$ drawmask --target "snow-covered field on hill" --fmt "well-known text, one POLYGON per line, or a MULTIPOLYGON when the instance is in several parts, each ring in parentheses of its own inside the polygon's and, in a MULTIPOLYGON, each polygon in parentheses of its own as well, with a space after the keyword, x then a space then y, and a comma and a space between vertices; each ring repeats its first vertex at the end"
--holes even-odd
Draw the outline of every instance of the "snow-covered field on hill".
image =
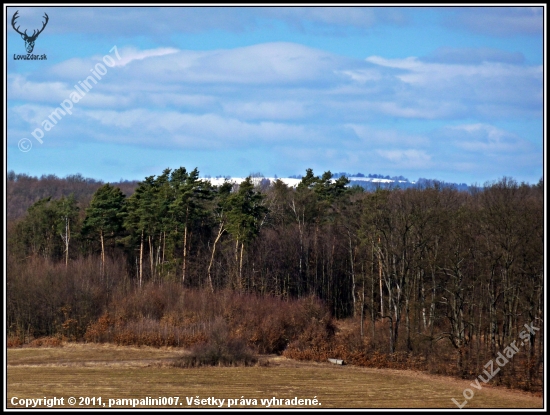
MULTIPOLYGON (((280 180, 290 187, 296 187, 301 181, 301 179, 293 178, 284 178, 262 177, 253 177, 252 179, 254 183, 258 183, 262 180, 266 179, 273 183, 277 180, 280 180)), ((222 184, 227 180, 229 182, 238 184, 244 181, 246 178, 232 178, 228 179, 222 178, 202 178, 205 180, 209 180, 214 186, 218 186, 222 184)), ((358 177, 347 177, 351 181, 360 181, 378 183, 392 183, 396 181, 389 179, 378 178, 358 177)), ((403 183, 408 181, 401 180, 398 182, 403 183)))

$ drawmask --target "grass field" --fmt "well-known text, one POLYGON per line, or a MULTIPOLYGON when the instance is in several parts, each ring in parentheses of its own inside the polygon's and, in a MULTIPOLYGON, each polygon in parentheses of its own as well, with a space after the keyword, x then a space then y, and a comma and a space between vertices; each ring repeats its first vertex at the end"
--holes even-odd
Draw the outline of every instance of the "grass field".
MULTIPOLYGON (((260 365, 252 367, 214 367, 187 369, 171 367, 169 363, 183 353, 179 349, 119 347, 111 345, 67 344, 58 348, 8 348, 7 383, 7 408, 22 408, 26 399, 63 398, 63 404, 55 407, 80 409, 96 407, 116 409, 132 407, 132 402, 110 401, 120 399, 172 398, 171 405, 148 401, 137 402, 136 408, 218 408, 244 408, 248 407, 265 408, 269 404, 261 399, 269 399, 270 407, 312 409, 335 408, 445 408, 458 409, 452 398, 462 405, 465 400, 463 392, 466 388, 473 391, 465 394, 470 398, 464 408, 542 408, 543 397, 483 384, 479 390, 469 384, 474 380, 461 380, 424 374, 419 372, 339 366, 328 363, 299 362, 275 356, 262 357, 260 365), (77 398, 75 405, 68 405, 69 397, 77 398), (191 398, 200 402, 196 405, 187 401, 191 398), (215 403, 207 398, 225 399, 215 403), (308 400, 301 403, 293 398, 308 400)), ((36 407, 46 407, 43 401, 36 407)))

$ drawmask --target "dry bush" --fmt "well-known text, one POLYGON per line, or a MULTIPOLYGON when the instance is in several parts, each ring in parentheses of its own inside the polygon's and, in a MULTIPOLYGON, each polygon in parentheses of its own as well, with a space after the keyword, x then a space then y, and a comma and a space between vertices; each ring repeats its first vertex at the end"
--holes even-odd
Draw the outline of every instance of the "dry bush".
POLYGON ((7 337, 7 346, 8 348, 12 348, 21 347, 23 344, 23 342, 20 336, 13 335, 7 337))
POLYGON ((317 325, 321 321, 332 321, 325 306, 313 296, 295 300, 287 301, 274 297, 249 294, 245 295, 233 296, 228 303, 224 315, 228 321, 233 333, 247 339, 249 345, 254 347, 258 352, 267 354, 274 353, 281 354, 292 341, 296 340, 312 323, 317 325))
POLYGON ((256 364, 258 360, 251 350, 246 345, 246 341, 240 338, 235 338, 230 335, 229 326, 222 317, 218 317, 214 322, 208 334, 207 341, 197 344, 191 348, 191 353, 180 357, 173 365, 179 367, 222 366, 248 366, 256 364))
POLYGON ((219 318, 223 318, 227 325, 228 338, 241 340, 256 352, 264 354, 282 353, 291 341, 295 340, 311 326, 320 325, 330 334, 334 332, 330 315, 324 305, 313 297, 287 301, 274 297, 238 293, 228 290, 224 290, 214 293, 204 290, 182 288, 180 284, 166 283, 161 285, 155 284, 146 284, 141 289, 128 293, 115 293, 106 313, 88 327, 84 337, 86 341, 101 342, 111 342, 123 345, 139 345, 189 347, 199 343, 206 343, 212 330, 219 318))
POLYGON ((63 339, 59 337, 41 337, 31 341, 29 344, 30 347, 62 347, 63 343, 63 339))
POLYGON ((99 343, 108 341, 110 337, 109 334, 110 328, 114 325, 114 321, 110 317, 108 313, 104 313, 97 321, 90 323, 84 335, 84 339, 88 342, 95 342, 99 343))
POLYGON ((106 276, 99 278, 98 257, 87 257, 69 261, 68 266, 40 257, 31 257, 22 262, 9 259, 9 272, 7 276, 7 312, 8 336, 23 332, 29 338, 35 338, 61 335, 73 340, 81 339, 89 324, 99 317, 107 301, 109 291, 113 289, 117 282, 125 278, 125 272, 115 260, 109 260, 106 266, 106 276))
POLYGON ((180 326, 149 318, 142 318, 131 320, 109 318, 109 314, 105 314, 99 319, 90 325, 84 337, 86 341, 103 343, 108 342, 120 345, 145 345, 159 347, 163 346, 184 347, 188 347, 205 340, 205 336, 203 332, 199 331, 190 331, 180 326))
POLYGON ((282 354, 286 357, 302 360, 326 361, 329 358, 335 357, 338 353, 334 347, 334 342, 335 328, 330 314, 326 313, 323 317, 316 316, 312 316, 302 332, 298 335, 296 340, 291 343, 282 354))

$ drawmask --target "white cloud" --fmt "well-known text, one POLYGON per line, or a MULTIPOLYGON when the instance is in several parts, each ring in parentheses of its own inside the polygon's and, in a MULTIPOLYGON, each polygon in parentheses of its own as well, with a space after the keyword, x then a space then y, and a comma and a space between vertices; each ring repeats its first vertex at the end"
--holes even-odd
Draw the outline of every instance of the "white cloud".
POLYGON ((111 56, 115 62, 115 66, 125 66, 131 62, 137 60, 142 60, 150 58, 155 57, 163 56, 173 54, 178 52, 178 49, 172 48, 160 48, 145 50, 139 50, 132 48, 129 48, 119 51, 120 61, 114 52, 111 56))
POLYGON ((418 147, 425 147, 430 144, 430 140, 425 136, 395 129, 377 129, 368 125, 356 124, 347 124, 346 127, 350 128, 361 139, 360 143, 353 143, 352 145, 356 146, 374 148, 383 146, 390 147, 396 146, 401 147, 405 146, 409 147, 413 146, 418 147))
POLYGON ((544 10, 542 5, 539 7, 468 7, 452 9, 456 12, 447 18, 447 24, 452 27, 461 30, 467 30, 475 33, 496 36, 531 35, 541 35, 543 28, 544 10))
MULTIPOLYGON (((542 67, 485 61, 481 63, 457 64, 426 62, 418 58, 389 59, 373 55, 364 61, 352 60, 294 43, 276 42, 237 48, 206 51, 193 51, 162 48, 143 50, 128 48, 120 50, 123 66, 108 69, 107 73, 82 102, 82 106, 127 109, 154 105, 157 109, 168 108, 193 112, 225 114, 245 120, 295 120, 307 117, 340 119, 344 122, 357 122, 367 117, 391 117, 434 120, 461 117, 503 118, 515 114, 532 117, 540 116, 542 93, 542 67)), ((15 76, 9 82, 14 97, 51 104, 56 104, 67 97, 76 83, 86 78, 97 59, 72 59, 53 67, 47 81, 41 83, 30 77, 15 76)))
MULTIPOLYGON (((293 43, 275 42, 236 48, 205 51, 178 50, 171 48, 160 48, 142 51, 131 49, 124 49, 120 51, 122 71, 118 68, 108 68, 110 82, 124 80, 125 85, 135 86, 142 85, 148 86, 153 85, 158 89, 166 89, 168 84, 180 85, 186 83, 195 86, 199 83, 213 85, 227 84, 227 83, 240 85, 263 84, 271 86, 324 81, 336 78, 335 71, 339 69, 346 60, 326 52, 293 43)), ((73 59, 55 66, 51 74, 74 80, 75 74, 82 78, 88 76, 91 68, 98 62, 98 59, 73 59)))
POLYGON ((479 64, 486 61, 501 62, 511 64, 522 64, 525 59, 524 55, 520 52, 511 52, 494 48, 480 47, 476 48, 466 47, 440 47, 426 56, 423 60, 427 62, 434 62, 450 64, 479 64))
POLYGON ((52 101, 50 100, 61 101, 68 97, 71 91, 69 87, 63 82, 58 81, 40 82, 35 82, 27 80, 25 76, 16 74, 12 75, 8 75, 8 92, 10 99, 32 101, 52 101))
POLYGON ((214 7, 194 6, 175 7, 162 7, 37 7, 20 8, 21 21, 31 27, 35 26, 40 27, 41 17, 44 12, 56 18, 56 24, 48 27, 49 33, 80 34, 103 36, 143 36, 144 34, 157 39, 165 38, 173 34, 197 34, 215 30, 231 33, 243 33, 262 26, 282 22, 290 29, 307 33, 339 29, 344 30, 350 28, 366 30, 380 24, 403 25, 409 20, 406 10, 392 7, 311 7, 282 6, 274 7, 250 7, 218 6, 214 7))
POLYGON ((294 19, 298 18, 302 20, 332 25, 341 25, 359 27, 370 27, 376 23, 375 9, 371 8, 349 7, 301 7, 299 8, 289 8, 279 9, 278 16, 294 19))
MULTIPOLYGON (((47 72, 53 76, 66 78, 74 81, 83 79, 90 75, 95 65, 99 63, 104 64, 103 58, 106 56, 110 57, 114 62, 114 67, 110 67, 106 66, 107 73, 116 71, 118 67, 123 67, 134 61, 142 61, 152 58, 156 58, 177 53, 179 49, 163 47, 153 49, 141 50, 131 47, 126 48, 106 50, 104 55, 93 56, 89 58, 73 58, 52 66, 47 72)), ((111 62, 107 59, 108 63, 111 62)))
POLYGON ((434 101, 430 102, 425 100, 420 100, 420 105, 416 104, 412 104, 391 102, 378 102, 373 105, 380 112, 386 115, 394 117, 412 118, 435 119, 448 115, 452 112, 446 110, 447 105, 439 103, 434 101))
MULTIPOLYGON (((187 94, 184 92, 176 93, 174 92, 152 91, 145 94, 144 93, 143 102, 147 102, 157 108, 163 108, 172 106, 197 110, 198 109, 202 110, 214 107, 217 105, 218 101, 217 97, 211 95, 199 94, 187 94)), ((135 100, 133 104, 137 104, 135 100)))
POLYGON ((369 62, 385 67, 403 69, 408 71, 395 77, 408 84, 436 87, 447 84, 457 78, 464 80, 474 80, 482 82, 487 79, 525 78, 542 77, 542 66, 527 67, 516 65, 497 62, 490 62, 484 61, 477 65, 459 64, 448 64, 424 62, 415 57, 410 57, 402 59, 387 59, 376 56, 372 56, 365 59, 369 62))
POLYGON ((281 101, 259 102, 255 101, 251 102, 235 101, 222 103, 225 114, 248 120, 258 119, 281 120, 291 120, 303 118, 307 113, 306 107, 308 103, 293 101, 281 101))
POLYGON ((198 115, 181 113, 173 111, 156 112, 144 109, 137 109, 126 111, 86 111, 87 116, 110 129, 111 133, 110 140, 115 142, 120 139, 124 142, 128 141, 128 136, 135 136, 135 143, 150 144, 154 142, 148 140, 153 137, 165 137, 162 145, 169 146, 200 148, 223 148, 246 145, 259 146, 270 144, 279 144, 283 142, 298 142, 312 139, 317 136, 314 131, 309 131, 304 127, 272 122, 261 122, 257 123, 245 122, 235 118, 228 118, 213 114, 198 115))
POLYGON ((482 153, 484 154, 521 152, 522 150, 526 150, 526 143, 514 134, 494 126, 480 123, 474 124, 466 124, 447 128, 453 132, 452 136, 455 137, 453 144, 457 147, 466 151, 482 153))
POLYGON ((542 84, 543 68, 537 64, 533 66, 484 61, 478 64, 450 64, 425 62, 415 57, 400 59, 388 59, 377 56, 372 56, 366 59, 369 63, 375 64, 382 68, 402 71, 393 75, 394 84, 387 93, 389 99, 380 107, 386 109, 388 114, 409 117, 445 118, 459 115, 473 117, 511 117, 520 112, 531 117, 541 116, 542 84), (491 106, 491 111, 486 110, 486 106, 491 106), (467 108, 467 113, 462 112, 467 108))
POLYGON ((402 25, 408 22, 409 18, 404 10, 390 7, 347 7, 270 7, 258 9, 257 13, 262 16, 270 18, 280 19, 287 22, 290 27, 294 27, 303 32, 316 32, 320 29, 325 32, 329 30, 346 29, 350 27, 363 30, 371 28, 382 23, 393 25, 402 25))
POLYGON ((361 84, 369 83, 373 83, 382 80, 382 75, 380 71, 371 69, 360 69, 356 70, 345 70, 338 72, 361 84))
POLYGON ((396 164, 398 168, 405 169, 416 168, 420 168, 424 169, 429 168, 430 162, 432 157, 424 150, 409 149, 401 150, 384 150, 378 149, 376 153, 390 162, 396 164))
POLYGON ((24 101, 30 103, 59 106, 64 100, 71 100, 75 109, 83 107, 110 107, 123 105, 127 105, 131 102, 127 96, 120 96, 105 89, 107 82, 104 80, 100 80, 95 83, 87 81, 91 87, 88 91, 80 85, 79 81, 85 81, 84 77, 80 80, 74 82, 72 86, 64 82, 36 82, 28 80, 25 76, 19 75, 13 75, 8 77, 8 90, 11 98, 24 101))
POLYGON ((331 69, 338 65, 338 59, 331 54, 296 44, 280 42, 263 44, 233 49, 196 53, 185 52, 177 55, 169 62, 184 69, 179 74, 182 80, 190 82, 213 82, 218 83, 227 82, 243 84, 261 83, 268 84, 274 83, 283 84, 305 82, 333 75, 331 69))

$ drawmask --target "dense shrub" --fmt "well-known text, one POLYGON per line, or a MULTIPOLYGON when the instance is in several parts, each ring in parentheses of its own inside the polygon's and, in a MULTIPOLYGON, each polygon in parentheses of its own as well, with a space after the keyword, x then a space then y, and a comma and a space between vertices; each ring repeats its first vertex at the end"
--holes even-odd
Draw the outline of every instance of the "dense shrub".
POLYGON ((201 342, 203 348, 212 346, 208 341, 215 326, 219 325, 220 317, 225 323, 229 339, 241 341, 247 347, 258 353, 267 354, 274 353, 281 354, 291 342, 307 330, 333 330, 330 314, 322 302, 312 297, 286 301, 275 297, 250 294, 241 294, 228 290, 218 292, 214 294, 206 290, 186 289, 175 283, 166 283, 161 285, 148 284, 132 293, 115 295, 109 305, 107 312, 88 326, 84 339, 91 342, 110 342, 122 345, 138 345, 191 347, 201 342))
POLYGON ((190 353, 183 356, 175 362, 175 366, 182 367, 217 366, 249 366, 257 363, 257 359, 251 349, 246 346, 246 341, 241 338, 236 338, 231 335, 228 324, 222 317, 218 317, 210 329, 206 342, 199 343, 192 347, 190 353))

